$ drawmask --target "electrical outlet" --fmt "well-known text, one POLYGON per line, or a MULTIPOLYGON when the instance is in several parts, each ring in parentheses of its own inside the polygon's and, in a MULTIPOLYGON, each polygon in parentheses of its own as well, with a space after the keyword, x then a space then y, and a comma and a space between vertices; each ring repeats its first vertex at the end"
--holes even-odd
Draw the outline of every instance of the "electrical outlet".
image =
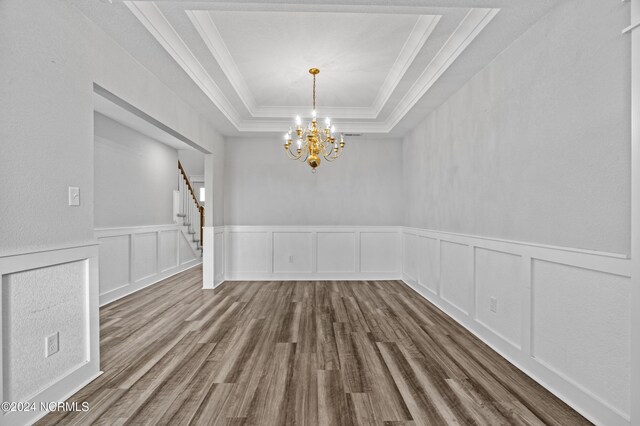
POLYGON ((294 258, 291 254, 288 258, 288 263, 292 263, 294 262, 294 258))
POLYGON ((45 338, 45 357, 49 357, 59 351, 59 332, 57 332, 45 338))
POLYGON ((498 302, 496 297, 491 297, 490 300, 490 308, 491 312, 497 313, 497 304, 498 302))

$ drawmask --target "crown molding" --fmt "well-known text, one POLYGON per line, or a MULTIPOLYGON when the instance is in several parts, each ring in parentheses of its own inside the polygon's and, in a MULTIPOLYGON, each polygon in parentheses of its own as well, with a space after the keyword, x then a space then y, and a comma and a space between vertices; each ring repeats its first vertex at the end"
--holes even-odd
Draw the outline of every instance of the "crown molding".
POLYGON ((240 115, 222 91, 188 47, 154 2, 150 1, 123 1, 124 4, 162 46, 221 111, 237 129, 240 122, 240 115))
MULTIPOLYGON (((263 133, 267 132, 284 133, 292 124, 291 119, 283 119, 279 120, 243 120, 238 129, 239 132, 259 132, 263 133)), ((338 133, 342 132, 355 133, 389 133, 390 130, 385 122, 370 122, 348 121, 335 121, 338 133)))
POLYGON ((449 67, 477 36, 491 21, 501 9, 495 8, 476 8, 470 10, 439 51, 386 120, 389 131, 399 122, 449 67))
POLYGON ((210 12, 207 10, 202 11, 186 10, 186 14, 203 40, 222 70, 232 86, 251 115, 255 117, 254 111, 256 107, 256 103, 255 99, 238 68, 229 50, 211 16, 210 12))
MULTIPOLYGON (((226 75, 252 117, 244 120, 239 113, 168 21, 153 1, 125 1, 124 3, 136 17, 219 109, 239 132, 280 132, 291 124, 291 117, 300 111, 304 111, 306 107, 291 107, 257 106, 253 97, 207 11, 185 11, 226 75)), ((356 121, 361 120, 377 120, 381 110, 439 21, 440 15, 421 15, 414 27, 376 99, 373 107, 332 107, 322 108, 323 114, 334 118, 339 128, 358 133, 389 133, 433 85, 499 12, 499 8, 475 8, 470 10, 418 78, 385 120, 371 121, 356 121)))
POLYGON ((441 15, 420 15, 412 31, 406 41, 382 86, 373 104, 372 108, 375 112, 375 118, 377 118, 399 83, 437 25, 441 18, 441 15))

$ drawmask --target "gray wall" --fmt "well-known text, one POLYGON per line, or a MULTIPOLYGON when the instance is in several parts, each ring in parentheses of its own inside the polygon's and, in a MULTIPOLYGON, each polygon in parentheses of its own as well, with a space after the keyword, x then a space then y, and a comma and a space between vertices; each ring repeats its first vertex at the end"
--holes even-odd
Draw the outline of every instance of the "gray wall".
POLYGON ((178 150, 178 158, 182 164, 186 171, 189 176, 204 176, 204 170, 205 154, 195 150, 184 150, 180 149, 182 150, 178 150))
POLYGON ((354 138, 349 140, 343 156, 333 163, 323 162, 315 175, 308 165, 287 159, 280 138, 275 136, 268 138, 227 138, 225 145, 225 222, 229 225, 399 225, 402 218, 401 210, 402 198, 401 187, 402 151, 401 141, 392 139, 380 140, 364 138, 354 138))
POLYGON ((178 154, 177 150, 126 127, 103 115, 94 113, 95 133, 94 166, 94 212, 95 216, 94 227, 99 228, 150 225, 169 224, 173 223, 173 190, 178 188, 177 166, 178 154))
MULTIPOLYGON (((66 1, 58 0, 1 0, 0 6, 0 180, 0 259, 18 270, 29 268, 30 262, 37 262, 38 267, 7 277, 7 295, 2 302, 3 326, 1 338, 8 343, 3 361, 8 369, 7 391, 18 400, 47 388, 48 399, 58 400, 73 392, 80 382, 92 378, 93 366, 88 370, 76 360, 87 360, 87 342, 77 338, 87 339, 87 319, 97 316, 97 299, 77 292, 78 287, 95 292, 98 286, 96 265, 93 258, 88 272, 86 261, 60 264, 60 256, 76 256, 68 250, 57 250, 50 255, 30 254, 42 250, 79 246, 94 240, 94 145, 93 84, 98 84, 215 154, 221 163, 223 138, 205 119, 66 1), (42 358, 42 342, 53 329, 60 332, 60 352, 53 357, 42 358), (79 186, 81 196, 80 207, 68 207, 67 186, 79 186), (11 348, 25 348, 33 357, 26 357, 11 348), (51 265, 43 265, 43 259, 50 259, 51 265), (26 253, 23 257, 9 256, 16 253, 26 253), (13 292, 15 285, 26 291, 13 292), (79 368, 70 376, 68 368, 79 368), (21 332, 26 323, 29 333, 21 332)), ((81 254, 93 253, 94 248, 81 248, 81 254)), ((91 340, 97 343, 97 330, 92 330, 91 340)), ((97 360, 92 353, 90 361, 97 368, 97 360)))
POLYGON ((205 155, 205 185, 207 188, 205 214, 205 220, 206 226, 223 226, 225 223, 225 210, 224 206, 225 200, 225 188, 224 183, 226 178, 225 173, 225 142, 216 143, 216 147, 214 153, 205 155))
MULTIPOLYGON (((0 141, 0 236, 0 254, 28 250, 32 248, 84 242, 93 239, 93 82, 99 84, 220 157, 223 141, 221 135, 198 113, 125 52, 119 45, 67 3, 59 0, 2 0, 0 4, 0 66, 0 141), (80 186, 81 206, 72 208, 67 205, 67 186, 80 186), (29 36, 25 38, 25 28, 29 28, 29 36)), ((219 211, 216 221, 223 220, 219 211)))
POLYGON ((562 3, 527 32, 406 137, 404 143, 405 224, 414 227, 611 252, 628 253, 630 233, 630 37, 620 32, 629 23, 628 6, 615 1, 573 0, 562 3))

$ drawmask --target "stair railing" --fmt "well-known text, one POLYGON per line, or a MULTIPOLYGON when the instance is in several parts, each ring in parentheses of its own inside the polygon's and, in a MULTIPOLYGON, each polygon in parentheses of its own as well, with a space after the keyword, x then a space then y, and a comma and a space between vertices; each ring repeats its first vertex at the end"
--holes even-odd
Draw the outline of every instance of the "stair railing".
POLYGON ((189 228, 189 233, 194 235, 193 240, 203 246, 204 209, 204 207, 200 204, 186 172, 180 161, 178 161, 178 165, 179 189, 181 196, 180 214, 178 216, 183 218, 184 222, 189 228), (199 224, 199 240, 195 239, 196 229, 195 224, 199 224))

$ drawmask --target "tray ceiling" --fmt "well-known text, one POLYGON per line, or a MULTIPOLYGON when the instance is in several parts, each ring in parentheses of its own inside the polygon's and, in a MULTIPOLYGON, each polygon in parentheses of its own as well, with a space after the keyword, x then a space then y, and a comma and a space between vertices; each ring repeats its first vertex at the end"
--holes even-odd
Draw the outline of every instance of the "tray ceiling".
POLYGON ((401 14, 302 12, 183 10, 196 32, 179 19, 172 20, 175 8, 166 13, 154 2, 124 2, 138 19, 239 131, 269 131, 283 129, 283 123, 297 114, 310 113, 311 82, 307 70, 313 66, 322 69, 318 81, 319 114, 330 116, 346 129, 372 133, 388 133, 424 93, 500 11, 496 8, 474 8, 466 10, 447 37, 440 37, 436 54, 423 48, 442 16, 401 14), (400 98, 390 100, 393 93, 407 76, 407 70, 419 55, 429 55, 426 68, 410 85, 406 85, 400 98), (205 64, 212 57, 236 93, 226 93, 205 64), (234 105, 231 98, 240 98, 240 105, 234 105), (203 43, 207 48, 207 53, 197 46, 203 43))
POLYGON ((419 0, 390 2, 381 0, 336 0, 332 5, 296 0, 289 3, 272 2, 161 0, 124 1, 114 0, 114 4, 69 0, 168 85, 207 116, 226 134, 249 132, 280 132, 288 127, 295 115, 309 116, 311 109, 311 77, 307 71, 311 66, 322 69, 317 81, 317 108, 320 116, 332 118, 339 131, 401 135, 448 97, 559 0, 541 0, 534 3, 523 0, 461 0, 441 1, 419 0))

